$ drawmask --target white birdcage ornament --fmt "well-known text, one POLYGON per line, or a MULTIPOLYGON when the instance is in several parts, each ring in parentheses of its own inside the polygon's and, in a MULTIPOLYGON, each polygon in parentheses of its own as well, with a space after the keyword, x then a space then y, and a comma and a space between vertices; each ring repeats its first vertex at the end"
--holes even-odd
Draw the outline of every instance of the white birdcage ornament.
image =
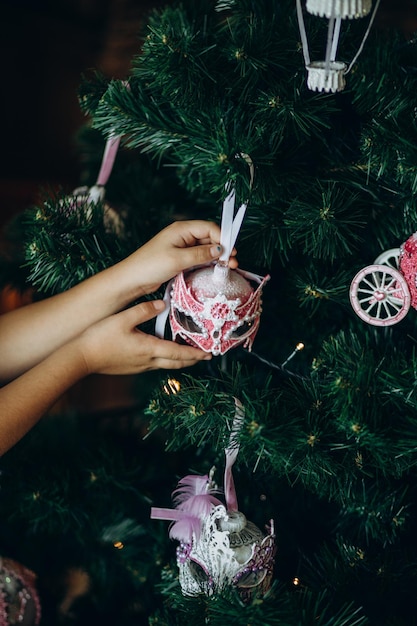
POLYGON ((336 59, 340 35, 342 19, 355 19, 367 16, 372 10, 372 0, 306 0, 306 9, 309 14, 329 19, 325 56, 324 60, 311 61, 304 20, 301 0, 296 0, 297 14, 305 64, 307 72, 307 85, 310 90, 314 91, 332 93, 343 91, 346 84, 345 76, 349 73, 361 53, 372 26, 380 0, 377 0, 365 33, 358 50, 352 61, 348 64, 336 59))

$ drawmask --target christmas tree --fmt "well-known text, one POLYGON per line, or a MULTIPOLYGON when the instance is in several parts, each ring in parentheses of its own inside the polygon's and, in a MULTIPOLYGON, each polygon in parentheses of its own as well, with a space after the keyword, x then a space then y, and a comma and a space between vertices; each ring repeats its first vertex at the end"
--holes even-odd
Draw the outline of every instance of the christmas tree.
POLYGON ((137 377, 131 404, 122 410, 85 416, 73 407, 58 419, 45 419, 2 459, 0 553, 27 565, 37 574, 43 624, 259 625, 408 626, 414 623, 415 586, 417 582, 416 503, 417 430, 415 276, 412 271, 417 217, 417 124, 416 120, 417 44, 411 34, 383 19, 389 6, 382 2, 375 16, 369 2, 311 2, 310 7, 285 0, 186 0, 152 12, 127 77, 115 80, 97 71, 83 75, 78 98, 88 121, 79 139, 84 186, 94 187, 107 141, 121 140, 103 198, 78 204, 69 194, 49 194, 40 205, 25 212, 14 229, 16 254, 3 262, 3 280, 23 289, 29 283, 38 299, 57 293, 122 259, 174 220, 199 218, 220 222, 223 203, 232 185, 237 205, 248 204, 236 244, 240 268, 271 279, 264 285, 261 321, 252 350, 240 346, 182 373, 157 372, 137 377), (213 588, 212 573, 194 566, 192 573, 202 593, 185 594, 177 574, 182 562, 166 521, 151 518, 151 509, 172 509, 171 493, 184 475, 209 476, 221 487, 231 437, 238 455, 232 468, 240 512, 277 545, 271 580, 262 560, 243 592, 238 583, 220 576, 213 588), (323 61, 324 85, 310 85, 306 41, 310 59, 323 61), (336 19, 341 6, 354 4, 359 17, 336 19), (340 25, 338 52, 325 45, 340 25), (367 273, 351 287, 355 274, 377 262, 379 267, 367 273), (346 83, 328 87, 330 76, 346 83))

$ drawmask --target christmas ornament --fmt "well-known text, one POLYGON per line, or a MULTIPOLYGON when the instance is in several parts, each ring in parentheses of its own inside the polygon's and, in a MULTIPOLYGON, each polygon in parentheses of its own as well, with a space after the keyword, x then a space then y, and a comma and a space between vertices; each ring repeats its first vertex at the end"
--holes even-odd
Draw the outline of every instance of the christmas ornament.
POLYGON ((379 255, 374 264, 361 269, 354 278, 350 287, 350 299, 353 309, 362 320, 374 326, 388 326, 396 324, 406 316, 410 307, 417 309, 417 233, 413 233, 399 248, 391 249, 379 255))
POLYGON ((307 0, 306 4, 306 8, 309 13, 315 15, 329 19, 334 15, 343 19, 347 18, 349 19, 363 17, 369 14, 372 7, 372 0, 307 0))
POLYGON ((107 232, 113 232, 120 237, 123 233, 123 223, 119 215, 105 200, 105 186, 111 174, 120 142, 120 136, 114 136, 107 140, 99 173, 95 184, 91 187, 84 186, 76 188, 72 193, 73 203, 74 209, 86 208, 86 214, 88 218, 92 213, 92 206, 104 201, 104 208, 103 219, 107 232))
POLYGON ((230 349, 242 345, 250 350, 259 327, 262 301, 261 296, 263 286, 269 277, 264 278, 238 269, 232 270, 218 262, 217 265, 206 267, 185 274, 181 274, 173 281, 171 296, 170 324, 174 340, 179 336, 188 343, 214 355, 222 355, 230 349), (259 285, 255 288, 251 285, 250 280, 259 285))
POLYGON ((205 595, 210 596, 230 586, 236 589, 244 602, 248 602, 256 596, 262 596, 270 587, 273 571, 275 548, 273 521, 269 523, 268 534, 264 535, 256 525, 246 519, 245 515, 239 511, 232 472, 232 467, 238 455, 239 445, 237 439, 244 417, 243 406, 236 400, 236 411, 228 446, 225 451, 226 461, 224 484, 225 506, 217 497, 219 490, 213 482, 214 468, 208 476, 187 476, 180 481, 178 487, 173 493, 174 509, 152 508, 151 519, 171 520, 174 522, 169 532, 170 537, 180 542, 177 548, 177 563, 179 570, 179 580, 183 594, 187 596, 205 595))
POLYGON ((324 17, 329 20, 326 47, 325 60, 311 61, 301 2, 301 0, 296 0, 297 15, 307 76, 307 86, 312 91, 336 93, 343 90, 346 84, 345 77, 350 71, 361 53, 372 26, 380 0, 376 0, 376 4, 358 51, 349 65, 336 59, 342 20, 359 18, 368 15, 372 6, 372 0, 306 0, 306 11, 313 15, 324 17))
MULTIPOLYGON (((220 242, 222 249, 222 253, 217 263, 211 264, 181 273, 168 285, 165 299, 167 304, 166 310, 157 318, 156 335, 162 337, 168 315, 174 340, 180 338, 188 343, 214 355, 222 355, 232 348, 242 345, 250 351, 259 327, 262 304, 262 288, 270 277, 263 277, 238 269, 229 269, 228 263, 243 220, 247 205, 242 203, 234 218, 235 191, 232 187, 223 204, 220 242)), ((251 169, 251 183, 253 179, 253 161, 249 161, 251 169)))
POLYGON ((33 572, 14 560, 0 557, 0 626, 10 626, 14 625, 31 626, 40 624, 41 612, 39 597, 35 585, 36 576, 33 572))

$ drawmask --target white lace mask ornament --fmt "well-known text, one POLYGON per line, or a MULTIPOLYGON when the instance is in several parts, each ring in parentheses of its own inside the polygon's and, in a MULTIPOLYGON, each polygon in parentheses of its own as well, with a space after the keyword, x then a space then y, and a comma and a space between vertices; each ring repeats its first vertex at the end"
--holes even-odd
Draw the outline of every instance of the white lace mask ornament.
MULTIPOLYGON (((232 348, 242 345, 250 351, 259 327, 262 304, 261 298, 263 285, 269 280, 269 276, 263 277, 238 269, 233 270, 228 267, 228 261, 236 241, 245 214, 247 203, 242 204, 234 217, 235 191, 233 187, 223 203, 220 244, 223 250, 218 262, 181 273, 168 285, 165 298, 167 306, 165 311, 158 317, 156 325, 156 335, 163 338, 165 325, 168 315, 173 339, 180 338, 189 344, 216 355, 222 355, 232 348)), ((251 170, 251 184, 253 179, 253 165, 251 160, 247 157, 251 170)))
POLYGON ((244 414, 241 404, 236 400, 236 413, 228 447, 225 449, 226 461, 224 480, 224 487, 226 506, 215 496, 219 491, 212 481, 213 468, 209 476, 187 476, 180 480, 178 487, 173 493, 174 509, 152 508, 150 518, 174 521, 169 534, 170 538, 180 541, 176 552, 179 571, 179 581, 184 596, 212 595, 230 586, 237 590, 241 599, 247 603, 255 597, 263 596, 270 587, 273 573, 275 550, 274 528, 273 519, 270 523, 266 537, 257 526, 246 519, 245 515, 238 510, 238 506, 232 472, 232 467, 237 457, 238 451, 237 435, 242 424, 244 414))

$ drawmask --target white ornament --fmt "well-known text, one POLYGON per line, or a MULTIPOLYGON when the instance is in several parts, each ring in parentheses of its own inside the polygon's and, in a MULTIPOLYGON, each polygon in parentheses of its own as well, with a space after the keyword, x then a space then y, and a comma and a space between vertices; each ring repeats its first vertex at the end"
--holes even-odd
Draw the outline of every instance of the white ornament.
POLYGON ((343 90, 346 84, 345 77, 346 67, 346 63, 334 61, 329 63, 329 67, 327 70, 325 61, 317 61, 311 63, 306 68, 308 73, 307 84, 309 89, 313 91, 332 93, 338 92, 343 90))
POLYGON ((336 60, 342 20, 363 17, 369 13, 372 7, 372 0, 306 0, 306 10, 311 14, 329 19, 324 60, 311 62, 301 0, 296 0, 297 17, 298 21, 305 65, 307 72, 307 85, 310 90, 314 91, 335 93, 343 90, 345 86, 345 76, 349 73, 362 51, 375 17, 380 0, 377 0, 367 28, 358 50, 352 61, 348 65, 336 60))
POLYGON ((179 569, 179 580, 183 594, 187 596, 195 596, 202 594, 209 596, 229 586, 244 586, 239 584, 240 579, 249 575, 253 578, 253 587, 262 586, 263 581, 269 585, 272 572, 274 548, 272 539, 273 533, 264 537, 263 533, 240 512, 228 512, 223 505, 214 506, 210 515, 204 520, 198 538, 194 534, 191 546, 180 546, 177 551, 177 562, 179 569), (262 558, 255 559, 255 552, 262 548, 262 558), (246 534, 242 542, 241 537, 242 533, 246 534))
POLYGON ((231 430, 228 445, 225 450, 226 462, 224 477, 224 492, 226 506, 215 496, 219 491, 213 480, 214 468, 205 476, 190 475, 182 479, 173 493, 174 509, 168 509, 151 507, 151 518, 175 521, 170 530, 170 537, 179 541, 176 552, 180 586, 183 594, 187 596, 212 595, 226 588, 234 588, 238 591, 240 599, 246 603, 265 594, 270 587, 273 573, 275 550, 274 523, 271 519, 266 536, 254 523, 247 520, 245 515, 239 511, 232 471, 239 449, 238 436, 244 422, 244 409, 239 400, 235 398, 236 411, 231 430))
POLYGON ((354 19, 366 16, 370 11, 372 7, 372 0, 307 0, 306 5, 306 9, 311 14, 330 19, 332 16, 341 18, 342 19, 354 19))

